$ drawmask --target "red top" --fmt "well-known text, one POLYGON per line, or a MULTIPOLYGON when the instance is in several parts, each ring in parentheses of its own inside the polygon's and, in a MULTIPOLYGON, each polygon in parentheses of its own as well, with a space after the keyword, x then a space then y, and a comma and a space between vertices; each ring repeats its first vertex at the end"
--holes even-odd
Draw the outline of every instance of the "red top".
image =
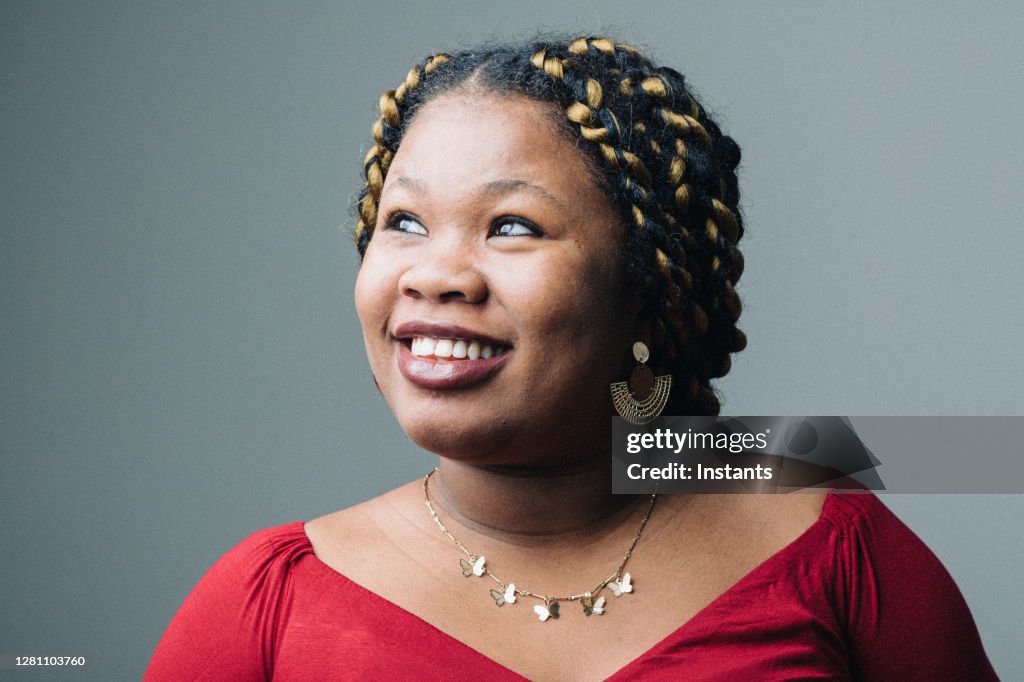
MULTIPOLYGON (((666 638, 613 675, 609 680, 847 680, 995 680, 996 675, 987 659, 968 607, 950 576, 930 550, 872 494, 828 494, 820 518, 796 540, 764 562, 666 638)), ((255 533, 226 554, 204 576, 181 607, 157 647, 144 680, 461 680, 523 680, 520 676, 394 604, 356 584, 318 560, 300 521, 255 533)))

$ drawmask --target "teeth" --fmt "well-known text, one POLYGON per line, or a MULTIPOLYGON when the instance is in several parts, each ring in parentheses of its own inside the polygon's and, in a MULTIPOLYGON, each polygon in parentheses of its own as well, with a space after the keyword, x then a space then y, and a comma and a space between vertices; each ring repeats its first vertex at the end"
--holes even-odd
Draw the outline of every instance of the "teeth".
POLYGON ((449 339, 440 339, 436 341, 434 352, 435 356, 444 358, 451 357, 453 348, 453 342, 449 339))
POLYGON ((411 349, 414 355, 421 356, 429 356, 434 354, 435 344, 435 340, 427 337, 418 337, 413 339, 412 345, 411 349))
POLYGON ((473 340, 453 339, 423 337, 413 337, 409 346, 413 355, 421 357, 430 357, 464 359, 468 358, 469 360, 486 359, 505 353, 508 349, 504 347, 496 347, 473 340))

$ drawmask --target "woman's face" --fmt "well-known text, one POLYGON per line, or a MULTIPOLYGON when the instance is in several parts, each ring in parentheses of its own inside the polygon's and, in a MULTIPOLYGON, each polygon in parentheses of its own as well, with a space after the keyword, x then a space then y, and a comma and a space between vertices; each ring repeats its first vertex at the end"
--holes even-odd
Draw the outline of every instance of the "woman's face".
POLYGON ((356 301, 371 367, 381 390, 408 435, 421 447, 446 456, 483 464, 545 465, 576 460, 608 451, 611 408, 608 384, 623 378, 624 360, 637 332, 636 309, 628 292, 619 218, 573 144, 555 130, 550 107, 526 98, 458 93, 443 95, 422 108, 409 128, 389 170, 381 195, 378 220, 357 280, 356 301))

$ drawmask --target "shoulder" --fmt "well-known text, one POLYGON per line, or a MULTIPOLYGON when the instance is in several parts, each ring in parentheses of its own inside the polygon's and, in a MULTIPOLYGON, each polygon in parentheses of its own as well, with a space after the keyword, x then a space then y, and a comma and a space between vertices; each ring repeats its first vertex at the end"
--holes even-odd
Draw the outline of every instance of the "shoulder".
MULTIPOLYGON (((869 589, 879 598, 896 597, 902 594, 922 594, 926 590, 932 591, 931 602, 946 597, 961 604, 962 600, 954 582, 939 559, 915 533, 905 524, 872 492, 858 493, 831 493, 823 507, 821 520, 835 528, 836 557, 839 561, 848 595, 850 590, 869 589)), ((885 600, 878 604, 879 608, 885 608, 885 600)))
POLYGON ((894 530, 910 532, 908 528, 896 517, 874 493, 865 490, 847 491, 832 490, 828 495, 822 511, 822 519, 842 530, 876 526, 880 524, 894 530))
POLYGON ((289 562, 301 556, 312 552, 312 546, 305 532, 305 522, 295 521, 289 523, 256 531, 249 535, 223 555, 214 568, 239 568, 248 567, 265 568, 268 562, 278 561, 289 562))
POLYGON ((931 592, 930 602, 949 600, 962 602, 959 592, 945 568, 934 554, 916 534, 893 514, 875 494, 864 493, 831 493, 827 499, 820 520, 833 528, 834 558, 837 562, 839 589, 850 608, 848 616, 851 620, 880 618, 884 613, 898 610, 909 598, 924 597, 927 591, 931 592))
POLYGON ((959 589, 941 562, 919 537, 890 511, 876 495, 869 493, 845 494, 832 493, 822 511, 822 521, 833 526, 837 569, 836 597, 859 673, 869 678, 900 679, 994 679, 994 674, 984 652, 972 615, 959 589))
POLYGON ((202 577, 179 608, 156 648, 145 675, 145 680, 182 679, 207 679, 213 670, 236 679, 260 678, 273 666, 274 635, 286 596, 289 574, 293 565, 303 557, 312 554, 312 547, 304 531, 303 522, 297 521, 256 532, 248 536, 223 555, 202 577))
POLYGON ((295 521, 289 523, 256 531, 243 539, 226 552, 206 571, 189 598, 206 590, 218 592, 229 586, 235 590, 259 585, 261 589, 268 589, 267 579, 273 575, 279 577, 300 558, 313 553, 312 546, 304 530, 304 521, 295 521))
POLYGON ((257 589, 264 591, 270 589, 281 580, 293 564, 302 557, 313 553, 313 548, 305 532, 302 520, 257 531, 249 535, 221 556, 206 572, 187 599, 196 600, 209 594, 227 596, 232 593, 257 589))
POLYGON ((900 560, 922 560, 930 563, 939 561, 911 529, 895 516, 875 494, 866 491, 850 493, 832 491, 828 496, 822 509, 821 520, 833 528, 841 545, 847 548, 878 553, 898 548, 902 550, 900 560))

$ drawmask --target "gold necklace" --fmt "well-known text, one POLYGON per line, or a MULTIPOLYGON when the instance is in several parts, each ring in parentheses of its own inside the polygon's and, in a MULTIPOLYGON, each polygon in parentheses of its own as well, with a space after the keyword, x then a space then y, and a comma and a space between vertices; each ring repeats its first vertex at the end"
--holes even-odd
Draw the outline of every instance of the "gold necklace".
POLYGON ((490 589, 489 593, 499 608, 505 604, 514 604, 519 596, 540 599, 543 605, 535 605, 533 609, 541 622, 559 618, 559 602, 579 601, 586 616, 604 614, 607 599, 599 594, 608 587, 616 597, 633 592, 631 576, 623 571, 652 513, 657 495, 652 494, 645 514, 629 546, 615 572, 603 580, 594 588, 583 593, 559 596, 541 594, 518 587, 512 582, 505 583, 487 568, 485 556, 470 552, 444 525, 433 508, 428 489, 428 480, 438 470, 436 466, 423 478, 423 488, 425 503, 432 518, 439 528, 467 556, 459 561, 464 576, 489 577, 499 586, 498 590, 490 589))

